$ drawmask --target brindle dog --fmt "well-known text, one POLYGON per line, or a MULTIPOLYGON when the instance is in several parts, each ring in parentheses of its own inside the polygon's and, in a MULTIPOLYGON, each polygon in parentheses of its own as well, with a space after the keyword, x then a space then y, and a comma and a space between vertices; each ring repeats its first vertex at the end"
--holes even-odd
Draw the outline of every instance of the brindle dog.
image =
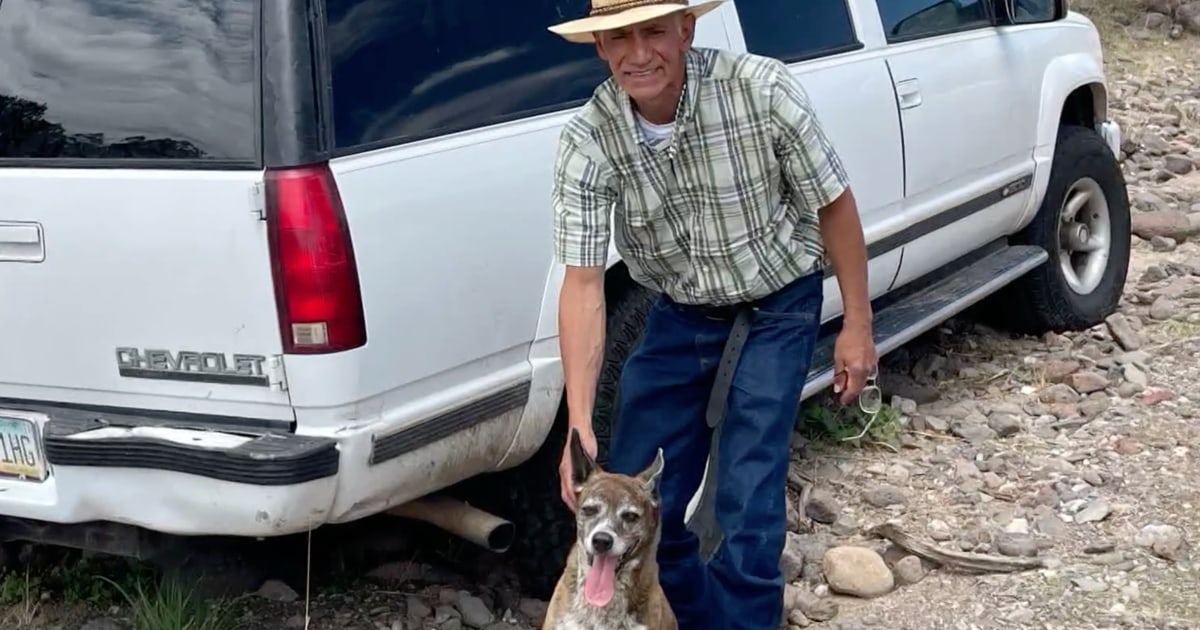
POLYGON ((578 537, 548 606, 542 630, 678 630, 677 622, 660 585, 656 555, 660 534, 660 515, 661 503, 658 486, 664 463, 661 448, 649 467, 634 477, 604 472, 582 446, 578 433, 573 429, 570 437, 578 537))

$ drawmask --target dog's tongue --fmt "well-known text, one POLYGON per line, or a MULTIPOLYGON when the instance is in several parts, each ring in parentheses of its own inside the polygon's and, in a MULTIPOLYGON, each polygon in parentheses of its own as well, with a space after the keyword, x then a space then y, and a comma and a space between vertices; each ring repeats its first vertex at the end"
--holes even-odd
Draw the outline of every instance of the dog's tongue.
POLYGON ((602 607, 608 604, 613 597, 615 588, 615 575, 617 563, 617 558, 608 554, 595 557, 584 580, 584 595, 587 602, 593 606, 602 607))

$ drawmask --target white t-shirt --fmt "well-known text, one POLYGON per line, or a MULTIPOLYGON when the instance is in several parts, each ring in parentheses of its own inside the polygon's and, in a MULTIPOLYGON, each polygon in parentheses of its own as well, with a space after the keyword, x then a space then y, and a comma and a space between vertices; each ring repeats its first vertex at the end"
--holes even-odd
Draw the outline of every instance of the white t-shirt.
POLYGON ((647 120, 639 113, 635 112, 635 116, 638 124, 643 134, 654 148, 659 148, 669 142, 674 126, 674 122, 663 124, 656 124, 647 120))

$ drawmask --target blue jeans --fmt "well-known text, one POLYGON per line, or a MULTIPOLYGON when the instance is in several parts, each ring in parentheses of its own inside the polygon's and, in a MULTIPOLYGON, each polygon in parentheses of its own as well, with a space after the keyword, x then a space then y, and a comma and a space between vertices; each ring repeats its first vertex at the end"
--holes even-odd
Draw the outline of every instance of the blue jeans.
POLYGON ((643 339, 627 360, 620 380, 618 417, 610 445, 608 469, 632 475, 650 464, 658 447, 664 450, 665 467, 661 481, 663 525, 658 557, 661 583, 682 629, 777 630, 781 622, 784 582, 778 566, 786 535, 785 491, 791 440, 803 385, 810 365, 819 328, 823 275, 818 271, 803 277, 761 301, 733 379, 718 452, 718 469, 715 513, 725 540, 707 565, 700 560, 697 537, 684 526, 685 511, 702 478, 712 434, 705 421, 705 408, 732 320, 713 319, 661 296, 650 307, 643 339))

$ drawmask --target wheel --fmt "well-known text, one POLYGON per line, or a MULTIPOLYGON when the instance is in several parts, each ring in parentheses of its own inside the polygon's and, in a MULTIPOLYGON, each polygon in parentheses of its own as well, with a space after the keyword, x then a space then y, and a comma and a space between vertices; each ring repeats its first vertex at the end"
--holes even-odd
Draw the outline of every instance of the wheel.
MULTIPOLYGON (((558 467, 566 440, 566 406, 564 400, 554 426, 541 447, 529 460, 514 468, 497 474, 488 485, 496 495, 504 496, 506 505, 497 510, 516 525, 515 541, 506 555, 512 559, 524 590, 532 596, 546 600, 550 597, 577 536, 573 514, 563 504, 560 494, 558 467)), ((619 278, 605 281, 620 287, 607 298, 605 354, 598 381, 593 419, 598 448, 597 459, 602 466, 607 462, 608 445, 614 424, 620 374, 626 359, 640 340, 648 309, 654 297, 654 293, 630 280, 623 281, 619 278)))
POLYGON ((1014 244, 1031 244, 1045 248, 1050 259, 1008 286, 994 303, 1003 305, 1004 327, 1027 335, 1087 329, 1101 322, 1116 309, 1125 287, 1131 247, 1130 210, 1125 181, 1116 159, 1098 133, 1085 127, 1069 125, 1060 128, 1046 194, 1034 220, 1010 240, 1014 244))

